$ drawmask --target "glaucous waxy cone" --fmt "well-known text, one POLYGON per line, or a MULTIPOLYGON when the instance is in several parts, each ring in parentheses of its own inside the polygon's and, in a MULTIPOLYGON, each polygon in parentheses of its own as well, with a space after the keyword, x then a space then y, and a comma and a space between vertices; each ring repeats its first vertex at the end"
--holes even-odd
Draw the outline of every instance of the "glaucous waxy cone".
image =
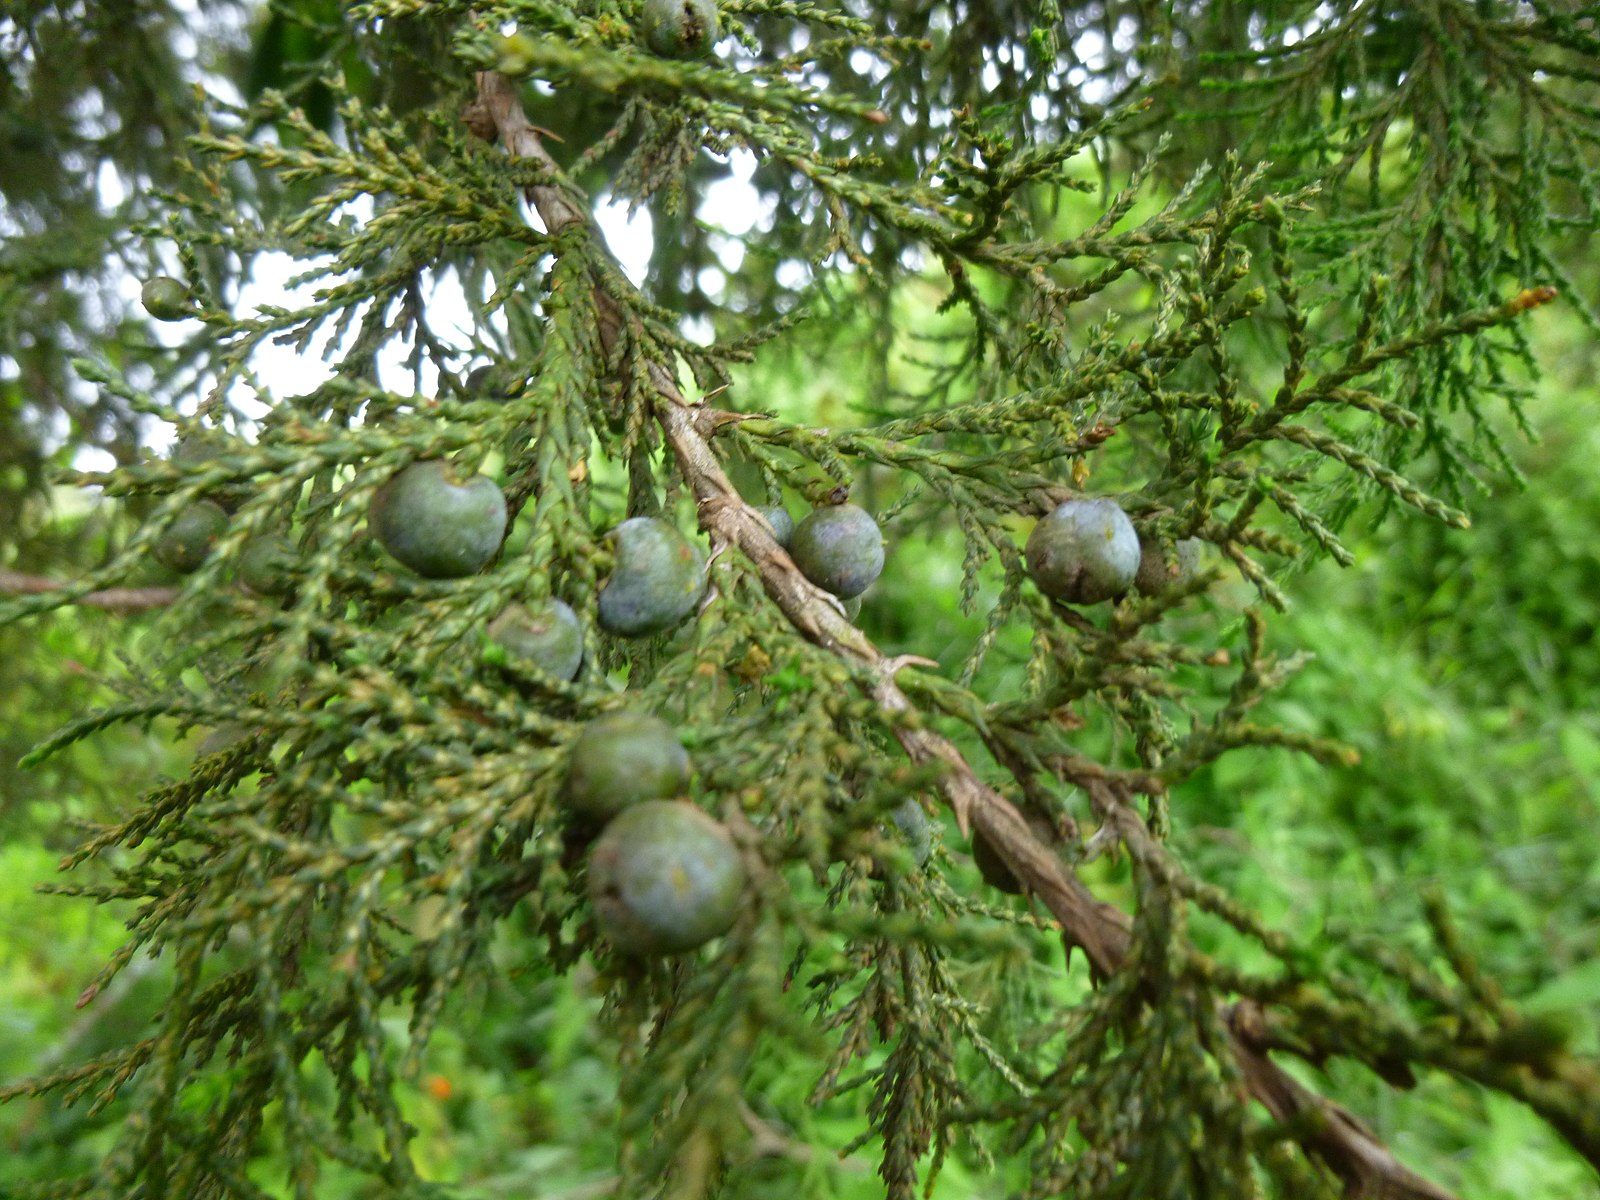
POLYGON ((460 481, 445 460, 416 461, 395 475, 374 493, 367 526, 375 539, 396 559, 422 576, 436 579, 461 578, 476 573, 491 559, 503 541, 507 525, 507 511, 503 494, 493 480, 481 474, 460 481))
POLYGON ((679 797, 687 791, 690 778, 690 759, 671 726, 653 715, 624 711, 604 715, 591 720, 572 742, 565 796, 568 806, 580 816, 598 821, 606 821, 636 803, 679 797))
POLYGON ((613 570, 598 594, 598 624, 608 632, 624 636, 646 636, 670 630, 688 617, 697 606, 707 584, 705 555, 675 527, 658 518, 640 517, 624 521, 609 534, 614 560, 613 570))
POLYGON ((684 801, 649 801, 626 809, 608 824, 591 851, 588 875, 589 895, 599 931, 619 952, 639 956, 668 955, 692 949, 727 931, 738 914, 747 877, 738 852, 725 828, 695 806, 684 801))
POLYGON ((875 520, 864 510, 851 503, 815 509, 796 526, 788 548, 797 567, 813 583, 843 600, 858 596, 874 582, 882 570, 885 558, 882 534, 875 520))
POLYGON ((582 625, 570 606, 557 599, 550 598, 530 606, 515 604, 507 607, 487 628, 488 636, 503 648, 509 660, 533 667, 558 680, 569 681, 577 675, 582 663, 584 651, 582 625))
POLYGON ((1110 499, 1068 500, 1037 522, 1026 543, 1025 556, 1029 575, 1045 595, 1072 604, 1092 604, 1119 597, 1132 588, 1141 562, 1139 535, 1121 508, 1110 499))

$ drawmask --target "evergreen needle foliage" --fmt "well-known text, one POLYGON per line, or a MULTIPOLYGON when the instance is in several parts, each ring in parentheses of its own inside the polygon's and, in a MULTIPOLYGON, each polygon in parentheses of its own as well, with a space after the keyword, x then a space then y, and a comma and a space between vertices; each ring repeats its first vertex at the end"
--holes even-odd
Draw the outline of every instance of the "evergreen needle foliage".
MULTIPOLYGON (((1462 527, 1483 479, 1509 466, 1496 429, 1520 415, 1530 310, 1585 290, 1561 268, 1575 235, 1600 223, 1600 33, 1592 7, 1497 0, 1395 0, 1393 4, 724 0, 714 54, 677 59, 647 49, 635 0, 379 0, 347 6, 280 0, 259 13, 244 105, 212 76, 159 111, 187 128, 183 153, 116 230, 120 261, 168 264, 197 303, 180 345, 79 356, 76 409, 160 422, 209 450, 66 476, 124 504, 127 536, 73 583, 0 600, 5 625, 140 582, 164 533, 208 497, 230 510, 226 531, 153 619, 156 645, 113 679, 123 699, 73 722, 28 754, 30 766, 120 723, 227 731, 183 776, 150 786, 67 855, 53 891, 126 914, 128 939, 81 997, 86 1004, 147 953, 170 965, 170 990, 141 1039, 5 1088, 122 1113, 116 1141, 92 1173, 31 1188, 36 1197, 317 1197, 353 1173, 386 1197, 480 1195, 419 1165, 405 1096, 442 1024, 469 1024, 485 989, 591 970, 620 1063, 618 1196, 702 1197, 741 1184, 763 1063, 810 1063, 813 1105, 850 1115, 891 1199, 922 1196, 953 1159, 994 1171, 1016 1197, 1449 1197, 1392 1153, 1375 1114, 1352 1115, 1293 1064, 1355 1063, 1399 1089, 1432 1072, 1521 1101, 1600 1169, 1600 1065, 1503 996, 1442 901, 1426 908, 1435 943, 1420 954, 1330 934, 1297 941, 1192 865, 1183 849, 1184 783, 1222 757, 1288 749, 1338 771, 1348 748, 1274 723, 1272 694, 1310 658, 1271 642, 1285 572, 1324 557, 1344 563, 1353 512, 1462 527), (621 708, 665 717, 693 756, 692 799, 729 831, 749 879, 733 927, 701 950, 658 960, 617 955, 598 934, 584 888, 589 837, 563 804, 568 748, 590 719, 621 708), (918 580, 926 537, 961 539, 960 604, 984 623, 958 662, 933 645, 886 654, 797 570, 756 508, 841 502, 872 508, 890 544, 885 579, 918 580), (367 532, 373 493, 411 462, 442 458, 497 481, 511 516, 507 542, 480 573, 428 580, 402 568, 367 532), (1115 499, 1174 583, 1079 609, 1040 594, 1021 553, 1031 521, 1080 496, 1115 499), (608 636, 594 618, 621 520, 659 516, 708 545, 709 588, 686 624, 643 640, 608 636), (569 604, 584 625, 584 666, 569 684, 489 647, 484 630, 509 605, 569 604), (638 286, 609 254, 590 201, 601 192, 655 216, 656 254, 638 286), (740 234, 714 228, 701 200, 741 160, 763 213, 740 234), (253 263, 295 259, 297 300, 281 308, 236 302, 253 263), (274 344, 327 364, 327 380, 297 394, 259 368, 274 344), (1012 905, 968 867, 969 836, 981 836, 1029 894, 1012 905), (784 375, 846 389, 849 414, 764 390, 784 375), (272 537, 283 588, 239 586, 248 547, 272 537), (926 862, 908 830, 908 797, 939 830, 926 862), (1224 952, 1201 951, 1194 925, 1225 927, 1224 952), (1204 543, 1201 570, 1180 571, 1179 540, 1204 543)), ((52 6, 24 5, 0 22, 13 87, 52 79, 52 6)), ((42 234, 4 264, 8 288, 48 258, 42 234)), ((19 204, 7 225, 45 227, 19 204)))

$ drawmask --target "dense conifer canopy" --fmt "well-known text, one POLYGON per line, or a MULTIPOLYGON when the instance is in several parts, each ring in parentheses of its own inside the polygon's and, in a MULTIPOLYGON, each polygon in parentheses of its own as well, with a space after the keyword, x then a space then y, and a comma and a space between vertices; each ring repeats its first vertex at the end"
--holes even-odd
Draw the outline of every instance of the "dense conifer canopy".
POLYGON ((763 1070, 807 1071, 816 1109, 844 1114, 892 1200, 911 1200, 951 1162, 1028 1197, 1450 1197, 1392 1148, 1405 1132, 1347 1107, 1314 1068, 1360 1068, 1400 1091, 1435 1075, 1521 1102, 1600 1168, 1600 1064, 1559 1025, 1526 1015, 1478 965, 1460 913, 1430 896, 1425 947, 1374 946, 1362 931, 1285 932, 1209 872, 1184 806, 1185 787, 1227 758, 1295 753, 1339 772, 1353 750, 1274 713, 1275 694, 1310 658, 1271 637, 1287 575, 1351 558, 1350 536, 1377 519, 1465 528, 1482 493, 1504 477, 1535 363, 1527 323, 1555 300, 1593 325, 1594 280, 1569 271, 1600 218, 1600 28, 1592 5, 1471 0, 1360 3, 1007 0, 723 0, 710 54, 653 52, 637 0, 158 2, 8 5, 0 36, 0 625, 17 638, 69 605, 143 611, 151 633, 104 681, 119 694, 27 751, 30 768, 121 725, 228 731, 181 776, 155 781, 72 844, 55 903, 113 903, 130 936, 83 996, 86 1003, 147 952, 170 966, 170 990, 139 1039, 10 1086, 125 1114, 97 1167, 27 1194, 81 1198, 325 1195, 488 1195, 419 1163, 406 1097, 442 1027, 470 1027, 483 997, 579 972, 604 1000, 597 1018, 619 1057, 617 1196, 743 1194, 763 1070), (720 907, 662 956, 608 943, 588 872, 595 829, 566 802, 569 749, 588 723, 620 710, 663 717, 693 761, 685 797, 716 824, 717 888, 744 883, 731 926, 720 907), (420 528, 373 529, 373 496, 417 461, 492 480, 509 514, 505 544, 421 575, 382 551, 420 528), (1022 550, 1035 521, 1084 498, 1126 513, 1147 560, 1088 604, 1043 592, 1022 550), (887 540, 886 566, 859 619, 797 569, 758 510, 849 503, 869 511, 887 540), (596 613, 621 567, 616 528, 653 517, 690 539, 670 616, 621 635, 596 613), (498 615, 555 599, 579 615, 583 663, 569 682, 488 647, 498 615), (906 644, 895 605, 954 592, 974 631, 960 646, 906 644), (213 502, 227 523, 182 577, 157 570, 164 537, 213 502), (652 218, 649 265, 629 275, 597 212, 611 202, 652 218), (153 325, 137 298, 156 274, 188 287, 193 316, 153 325), (50 521, 47 488, 64 482, 104 500, 84 522, 50 521), (239 584, 251 547, 270 544, 284 581, 271 591, 239 584), (88 547, 72 580, 34 582, 74 544, 88 547), (289 275, 288 302, 258 303, 252 280, 289 275), (161 454, 173 434, 206 453, 161 454))

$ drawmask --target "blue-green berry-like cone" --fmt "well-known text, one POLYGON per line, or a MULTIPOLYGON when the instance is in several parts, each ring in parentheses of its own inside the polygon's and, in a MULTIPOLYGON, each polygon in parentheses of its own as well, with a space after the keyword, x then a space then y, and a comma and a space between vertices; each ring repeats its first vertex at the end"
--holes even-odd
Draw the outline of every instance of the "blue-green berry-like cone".
POLYGON ((626 809, 609 823, 590 852, 588 891, 599 931, 619 952, 636 956, 668 955, 688 951, 729 930, 739 912, 747 877, 737 849, 723 826, 690 803, 679 801, 649 801, 626 809))
POLYGON ((667 57, 684 58, 701 57, 709 53, 719 34, 719 15, 715 0, 645 0, 640 19, 646 44, 654 53, 667 57))
POLYGON ((690 779, 690 758, 670 725, 649 714, 624 711, 600 716, 589 722, 572 743, 564 800, 575 814, 596 821, 608 820, 630 806, 647 801, 672 799, 686 794, 690 779))
POLYGON ((251 591, 263 596, 285 596, 293 590, 299 563, 293 544, 286 538, 277 534, 266 534, 252 539, 243 550, 238 563, 238 577, 241 583, 251 591))
POLYGON ((374 495, 369 513, 368 530, 393 557, 422 576, 435 579, 461 578, 476 573, 492 558, 506 535, 507 511, 503 494, 493 480, 480 474, 459 482, 447 461, 431 460, 411 464, 386 482, 374 495))
POLYGON ((786 509, 780 506, 768 506, 755 509, 771 526, 775 539, 780 546, 786 549, 790 546, 795 528, 795 522, 786 509))
POLYGON ((568 681, 576 676, 581 666, 584 652, 582 625, 573 610, 562 601, 550 598, 530 608, 522 605, 509 605, 488 627, 488 636, 503 647, 509 660, 514 663, 531 666, 559 680, 568 681))
POLYGON ((1140 536, 1141 558, 1135 581, 1136 589, 1143 594, 1156 595, 1172 587, 1188 582, 1200 569, 1201 553, 1204 543, 1196 538, 1180 539, 1172 548, 1176 570, 1167 562, 1167 548, 1158 539, 1140 536))
POLYGON ((891 820, 907 844, 917 865, 924 866, 931 854, 933 845, 933 834, 932 823, 920 803, 913 798, 908 798, 890 812, 891 820))
POLYGON ((885 558, 882 534, 875 520, 864 510, 852 503, 816 509, 800 522, 794 532, 788 550, 797 567, 813 583, 844 601, 863 593, 881 573, 885 558))
POLYGON ((608 632, 623 636, 647 636, 671 629, 687 618, 697 607, 706 587, 706 562, 704 554, 675 527, 658 518, 640 517, 624 521, 609 533, 615 567, 598 594, 597 609, 599 625, 608 632))
POLYGON ((1073 604, 1093 604, 1123 595, 1133 586, 1142 557, 1138 534, 1121 507, 1107 499, 1067 501, 1037 523, 1026 542, 1025 555, 1029 575, 1045 595, 1073 604))
POLYGON ((154 544, 152 553, 159 562, 170 569, 184 574, 191 573, 199 568, 228 526, 228 515, 219 505, 207 500, 202 500, 185 509, 161 535, 154 544))

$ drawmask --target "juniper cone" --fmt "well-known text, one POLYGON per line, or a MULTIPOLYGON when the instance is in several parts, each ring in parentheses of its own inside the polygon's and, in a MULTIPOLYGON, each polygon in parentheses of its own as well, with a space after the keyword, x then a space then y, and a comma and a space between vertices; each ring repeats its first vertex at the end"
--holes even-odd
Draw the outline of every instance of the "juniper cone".
POLYGON ((910 848, 914 860, 918 866, 926 865, 933 848, 933 826, 921 804, 915 798, 908 798, 890 812, 891 820, 910 848))
POLYGON ((476 573, 496 554, 506 533, 507 514, 504 496, 493 480, 482 474, 460 479, 449 462, 433 460, 410 464, 385 483, 373 496, 367 521, 373 537, 397 560, 426 578, 444 579, 458 578, 476 573))
POLYGON ((1174 562, 1169 566, 1167 547, 1159 540, 1140 535, 1140 559, 1134 582, 1137 590, 1144 594, 1158 594, 1166 589, 1187 582, 1199 570, 1204 542, 1194 538, 1180 539, 1170 547, 1174 562))
POLYGON ((623 954, 651 956, 686 952, 727 931, 739 913, 746 877, 738 852, 724 828, 694 805, 681 801, 647 801, 624 810, 608 824, 590 853, 587 889, 600 933, 623 954))
POLYGON ((1460 1200, 1498 1194, 1588 1200, 1600 1161, 1600 1068, 1590 1019, 1570 1039, 1533 1017, 1564 997, 1585 1015, 1597 819, 1580 786, 1593 764, 1590 637, 1587 472, 1552 473, 1590 431, 1535 381, 1540 359, 1584 361, 1600 210, 1600 50, 1590 5, 1493 0, 1286 5, 990 0, 831 2, 128 0, 126 4, 8 4, 0 38, 0 676, 16 699, 0 723, 0 808, 21 954, 52 986, 10 989, 0 1193, 23 1200, 470 1195, 756 1196, 1460 1200), (568 802, 572 746, 598 712, 666 712, 697 803, 642 799, 601 835, 568 802), (1085 492, 1121 498, 1138 528, 1199 536, 1225 586, 1076 609, 1136 586, 1141 548, 1112 510, 1081 539, 1053 510, 1085 492), (596 656, 567 686, 537 688, 482 641, 507 606, 552 594, 571 604, 596 656), (243 503, 199 570, 218 587, 150 585, 157 532, 238 485, 243 503), (749 496, 855 497, 806 520, 861 534, 842 562, 800 536, 780 553, 749 496), (833 861, 838 846, 896 846, 895 808, 913 797, 955 841, 915 871, 833 861), (246 594, 231 555, 276 528, 307 549, 281 604, 246 594), (457 364, 489 360, 525 373, 516 404, 471 403, 457 364), (160 262, 181 276, 183 323, 163 328, 133 289, 160 262), (175 430, 230 430, 212 461, 151 461, 175 430), (840 613, 883 565, 880 521, 897 545, 864 631, 840 613), (253 736, 191 764, 191 730, 234 723, 253 736), (979 843, 1028 895, 1008 902, 965 859, 979 843), (1351 606, 1337 571, 1361 546, 1376 604, 1351 606), (1419 632, 1390 616, 1450 596, 1419 632), (1522 429, 1555 433, 1531 456, 1522 429))
POLYGON ((247 543, 239 558, 238 573, 240 582, 251 591, 264 596, 283 596, 292 593, 298 562, 295 546, 286 538, 278 534, 266 534, 256 537, 247 543))
POLYGON ((626 520, 609 533, 615 564, 598 597, 598 622, 604 630, 621 636, 638 637, 665 632, 682 623, 695 610, 706 587, 706 562, 703 553, 675 527, 657 518, 641 517, 626 520))
POLYGON ((787 510, 780 506, 767 506, 756 510, 768 523, 778 544, 785 548, 789 547, 795 528, 795 522, 787 510))
POLYGON ((845 601, 858 596, 875 581, 883 569, 885 555, 881 531, 871 515, 851 503, 815 509, 795 527, 788 549, 796 565, 811 582, 845 601))
POLYGON ((1074 604, 1092 604, 1119 597, 1133 586, 1142 559, 1138 534, 1124 512, 1115 502, 1105 499, 1066 501, 1036 523, 1026 543, 1027 572, 1045 595, 1074 604))
POLYGON ((462 385, 464 399, 474 401, 490 400, 502 402, 516 398, 522 384, 513 368, 505 364, 481 364, 468 373, 462 385))
POLYGON ((678 58, 690 58, 708 54, 718 37, 719 27, 718 9, 715 0, 644 0, 641 18, 646 45, 657 54, 678 58))
POLYGON ((974 863, 984 881, 999 891, 1007 894, 1016 895, 1024 892, 1025 888, 1001 855, 981 833, 975 833, 971 843, 971 851, 974 863))
POLYGON ((194 314, 194 301, 187 286, 181 280, 168 276, 156 276, 144 283, 141 290, 141 302, 148 313, 157 319, 168 322, 182 320, 194 314))
MULTIPOLYGON (((230 453, 226 435, 216 430, 201 430, 182 435, 171 449, 170 458, 173 463, 188 466, 210 463, 230 453)), ((248 482, 238 482, 208 490, 206 497, 229 513, 235 512, 250 499, 252 492, 248 482)))
POLYGON ((158 561, 172 570, 186 574, 198 570, 228 526, 229 516, 219 505, 203 499, 182 511, 162 533, 154 544, 153 554, 158 561))
POLYGON ((488 626, 487 635, 502 647, 507 657, 516 664, 530 666, 560 681, 571 681, 581 668, 584 654, 583 627, 575 612, 561 600, 550 598, 531 606, 518 604, 509 606, 488 626))
POLYGON ((606 821, 634 803, 651 800, 662 800, 685 795, 690 781, 690 758, 670 725, 651 715, 626 710, 601 716, 589 721, 572 743, 564 794, 565 802, 577 815, 592 820, 606 821))

